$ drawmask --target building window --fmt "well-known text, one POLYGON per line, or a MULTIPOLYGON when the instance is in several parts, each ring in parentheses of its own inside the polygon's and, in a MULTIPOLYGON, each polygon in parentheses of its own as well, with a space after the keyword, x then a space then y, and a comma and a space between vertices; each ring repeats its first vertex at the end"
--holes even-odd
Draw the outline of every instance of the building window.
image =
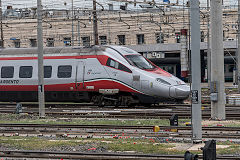
POLYGON ((20 78, 31 78, 32 76, 33 67, 31 66, 20 66, 19 77, 20 78))
POLYGON ((45 46, 50 47, 54 47, 54 38, 47 38, 47 45, 45 46))
POLYGON ((52 72, 52 66, 44 66, 44 78, 51 78, 52 72))
POLYGON ((30 39, 30 46, 33 47, 37 47, 37 40, 35 39, 30 39))
POLYGON ((109 10, 112 11, 113 11, 113 4, 108 4, 109 6, 109 10))
POLYGON ((3 48, 3 42, 4 41, 0 40, 0 48, 3 48))
POLYGON ((156 43, 164 43, 164 34, 160 32, 161 33, 156 33, 155 35, 156 39, 156 43))
POLYGON ((145 43, 144 40, 144 34, 137 34, 137 44, 144 44, 145 43))
POLYGON ((71 46, 71 37, 65 37, 63 38, 65 46, 71 46))
POLYGON ((125 45, 125 35, 118 35, 118 41, 119 43, 117 44, 121 45, 125 45))
POLYGON ((233 65, 229 65, 228 68, 228 72, 233 72, 235 66, 233 65))
POLYGON ((82 41, 84 47, 90 47, 90 37, 88 36, 84 37, 81 37, 82 41))
POLYGON ((1 78, 13 78, 14 72, 14 67, 12 66, 3 66, 1 69, 1 78))
POLYGON ((107 43, 107 36, 99 36, 101 46, 102 45, 106 45, 107 43))
POLYGON ((200 41, 203 42, 204 42, 205 37, 204 32, 204 31, 199 32, 201 33, 200 41))
POLYGON ((223 30, 223 41, 227 40, 226 39, 225 34, 226 36, 225 31, 226 30, 223 30))
POLYGON ((72 73, 72 66, 70 65, 61 65, 63 66, 58 66, 58 70, 57 77, 60 78, 70 78, 72 73))
POLYGON ((16 48, 20 48, 20 39, 15 39, 17 40, 13 40, 14 47, 16 48))

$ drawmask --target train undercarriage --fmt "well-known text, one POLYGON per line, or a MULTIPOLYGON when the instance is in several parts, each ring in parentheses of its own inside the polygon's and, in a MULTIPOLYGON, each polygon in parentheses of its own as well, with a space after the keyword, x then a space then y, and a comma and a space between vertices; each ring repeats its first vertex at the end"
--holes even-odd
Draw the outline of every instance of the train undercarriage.
MULTIPOLYGON (((98 106, 129 106, 142 105, 157 104, 161 102, 169 102, 173 103, 174 101, 171 99, 162 98, 149 96, 140 94, 124 92, 116 94, 117 95, 106 95, 94 92, 73 92, 75 91, 70 92, 56 91, 52 92, 48 91, 45 91, 45 101, 48 102, 75 102, 79 103, 84 102, 91 102, 98 106)), ((38 92, 24 91, 4 91, 0 92, 0 101, 5 102, 34 102, 38 101, 38 92)), ((180 99, 178 103, 183 103, 180 99)))

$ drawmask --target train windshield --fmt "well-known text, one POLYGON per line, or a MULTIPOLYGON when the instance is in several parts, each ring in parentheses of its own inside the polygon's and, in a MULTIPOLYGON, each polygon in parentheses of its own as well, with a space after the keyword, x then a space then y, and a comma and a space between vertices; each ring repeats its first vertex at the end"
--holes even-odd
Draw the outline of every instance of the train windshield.
POLYGON ((136 66, 141 69, 153 69, 156 67, 154 66, 149 62, 141 55, 126 55, 125 57, 129 60, 131 64, 136 66))

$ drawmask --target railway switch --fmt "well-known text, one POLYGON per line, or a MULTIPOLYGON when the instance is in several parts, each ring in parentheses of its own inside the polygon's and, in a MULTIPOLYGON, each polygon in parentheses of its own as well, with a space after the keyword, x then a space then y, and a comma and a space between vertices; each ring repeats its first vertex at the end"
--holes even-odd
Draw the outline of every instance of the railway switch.
MULTIPOLYGON (((178 126, 178 115, 177 114, 173 114, 169 120, 170 120, 170 126, 178 126)), ((175 128, 171 128, 170 131, 173 132, 177 132, 179 131, 175 128)))
POLYGON ((184 160, 198 160, 198 155, 197 154, 193 154, 188 151, 186 151, 184 155, 184 160))
POLYGON ((202 148, 201 148, 203 151, 203 160, 216 160, 216 142, 215 140, 212 140, 205 142, 205 146, 202 148))
POLYGON ((159 126, 154 126, 153 129, 154 132, 159 132, 160 128, 159 126))
POLYGON ((178 115, 177 114, 173 114, 169 120, 170 120, 170 126, 178 126, 178 115))
POLYGON ((21 103, 17 103, 16 106, 16 114, 22 113, 22 104, 21 103))

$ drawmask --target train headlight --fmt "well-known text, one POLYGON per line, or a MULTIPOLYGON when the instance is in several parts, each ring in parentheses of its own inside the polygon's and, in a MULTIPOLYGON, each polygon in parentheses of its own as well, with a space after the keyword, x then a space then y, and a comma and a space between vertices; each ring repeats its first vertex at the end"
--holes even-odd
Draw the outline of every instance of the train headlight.
POLYGON ((157 81, 163 84, 168 85, 172 85, 170 83, 165 80, 164 80, 160 78, 156 78, 156 82, 157 81))

